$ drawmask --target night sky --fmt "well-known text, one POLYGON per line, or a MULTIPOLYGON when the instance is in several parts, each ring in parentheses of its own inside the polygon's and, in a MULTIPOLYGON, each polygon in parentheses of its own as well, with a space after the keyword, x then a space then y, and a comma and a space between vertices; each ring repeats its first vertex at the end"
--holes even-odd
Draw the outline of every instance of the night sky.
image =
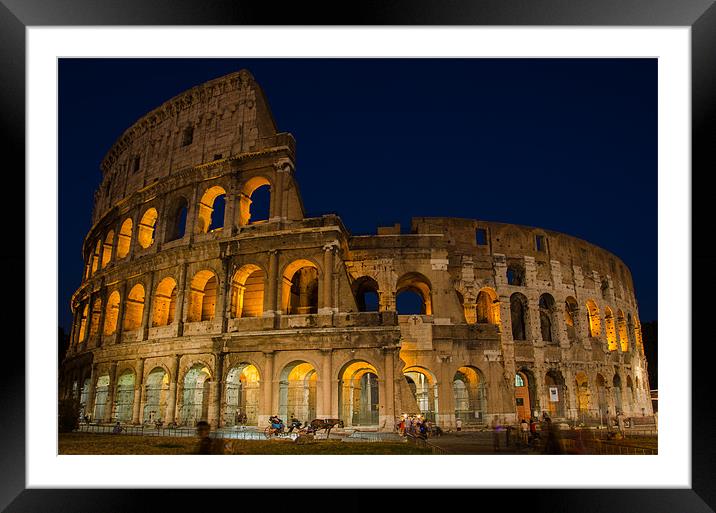
POLYGON ((297 178, 308 217, 336 212, 352 234, 375 234, 376 227, 400 222, 407 233, 412 216, 462 217, 535 226, 573 235, 609 250, 622 259, 633 274, 641 322, 657 319, 657 59, 61 59, 59 63, 59 324, 68 332, 71 325, 70 297, 80 283, 83 270, 82 242, 90 227, 93 195, 101 180, 99 164, 115 140, 141 116, 182 91, 219 76, 245 68, 252 73, 265 92, 279 131, 291 132, 297 141, 297 178))

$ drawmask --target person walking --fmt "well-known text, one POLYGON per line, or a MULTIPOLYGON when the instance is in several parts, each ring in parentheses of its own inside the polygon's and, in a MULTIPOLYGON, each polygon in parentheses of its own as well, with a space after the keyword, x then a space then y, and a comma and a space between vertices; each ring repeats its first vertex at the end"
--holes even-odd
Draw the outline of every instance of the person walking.
POLYGON ((622 411, 619 411, 616 416, 617 422, 618 431, 620 435, 621 435, 623 439, 625 437, 624 420, 624 415, 622 411))
POLYGON ((462 421, 459 417, 457 420, 456 418, 456 431, 459 432, 461 431, 462 425, 462 421))

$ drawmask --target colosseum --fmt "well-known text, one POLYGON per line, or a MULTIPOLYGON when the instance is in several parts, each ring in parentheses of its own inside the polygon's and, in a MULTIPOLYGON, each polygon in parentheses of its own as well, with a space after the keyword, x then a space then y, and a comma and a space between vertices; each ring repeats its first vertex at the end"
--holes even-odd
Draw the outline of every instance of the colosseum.
POLYGON ((618 410, 629 416, 651 415, 652 409, 637 305, 630 272, 618 257, 585 241, 560 233, 531 227, 459 218, 413 218, 409 233, 401 233, 400 226, 378 227, 376 235, 352 235, 336 215, 305 217, 295 166, 295 141, 290 133, 278 132, 264 93, 248 71, 242 70, 189 89, 148 113, 123 133, 101 162, 102 182, 95 194, 91 228, 84 241, 85 273, 70 302, 74 316, 70 346, 60 369, 60 398, 76 397, 91 421, 190 426, 203 419, 215 427, 266 426, 270 415, 342 419, 348 429, 391 431, 402 414, 421 415, 450 430, 460 418, 464 428, 488 425, 496 418, 508 423, 544 412, 571 424, 595 425, 618 410), (255 211, 257 194, 270 196, 264 216, 255 211), (408 311, 401 307, 401 297, 415 298, 418 307, 408 311))

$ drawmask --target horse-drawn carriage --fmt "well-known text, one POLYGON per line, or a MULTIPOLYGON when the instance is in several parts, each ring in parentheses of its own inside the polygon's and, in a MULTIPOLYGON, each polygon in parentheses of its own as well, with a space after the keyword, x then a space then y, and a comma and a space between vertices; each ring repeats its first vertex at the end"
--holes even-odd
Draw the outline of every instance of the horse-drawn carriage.
MULTIPOLYGON (((343 428, 345 423, 340 419, 315 419, 301 427, 299 422, 297 426, 294 421, 288 431, 291 432, 296 429, 299 436, 313 436, 319 431, 323 430, 326 434, 327 439, 330 435, 330 431, 336 426, 343 428)), ((279 436, 286 433, 286 429, 282 422, 278 423, 274 423, 276 416, 269 419, 270 425, 264 429, 264 433, 267 439, 269 439, 274 436, 279 436)))

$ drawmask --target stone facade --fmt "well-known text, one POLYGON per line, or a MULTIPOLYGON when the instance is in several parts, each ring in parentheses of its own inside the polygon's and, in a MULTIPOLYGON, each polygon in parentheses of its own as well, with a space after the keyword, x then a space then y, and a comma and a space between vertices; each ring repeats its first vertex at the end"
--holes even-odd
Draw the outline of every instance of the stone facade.
POLYGON ((461 417, 464 426, 490 423, 494 416, 512 422, 536 412, 590 424, 620 409, 630 417, 653 413, 631 273, 617 257, 584 241, 560 233, 523 226, 454 218, 413 218, 410 233, 400 233, 399 227, 380 227, 374 236, 351 236, 336 215, 306 218, 294 171, 294 140, 289 133, 278 133, 262 90, 244 69, 188 90, 141 118, 120 137, 102 162, 103 180, 95 197, 93 224, 84 242, 85 273, 71 303, 74 316, 70 346, 60 374, 60 397, 76 396, 94 421, 135 423, 162 422, 189 425, 206 418, 213 426, 266 425, 270 415, 341 419, 353 428, 392 430, 397 415, 418 413, 449 429, 461 417), (259 221, 252 209, 252 197, 261 188, 270 188, 269 212, 259 221), (405 315, 396 310, 400 294, 416 295, 422 311, 405 315))

